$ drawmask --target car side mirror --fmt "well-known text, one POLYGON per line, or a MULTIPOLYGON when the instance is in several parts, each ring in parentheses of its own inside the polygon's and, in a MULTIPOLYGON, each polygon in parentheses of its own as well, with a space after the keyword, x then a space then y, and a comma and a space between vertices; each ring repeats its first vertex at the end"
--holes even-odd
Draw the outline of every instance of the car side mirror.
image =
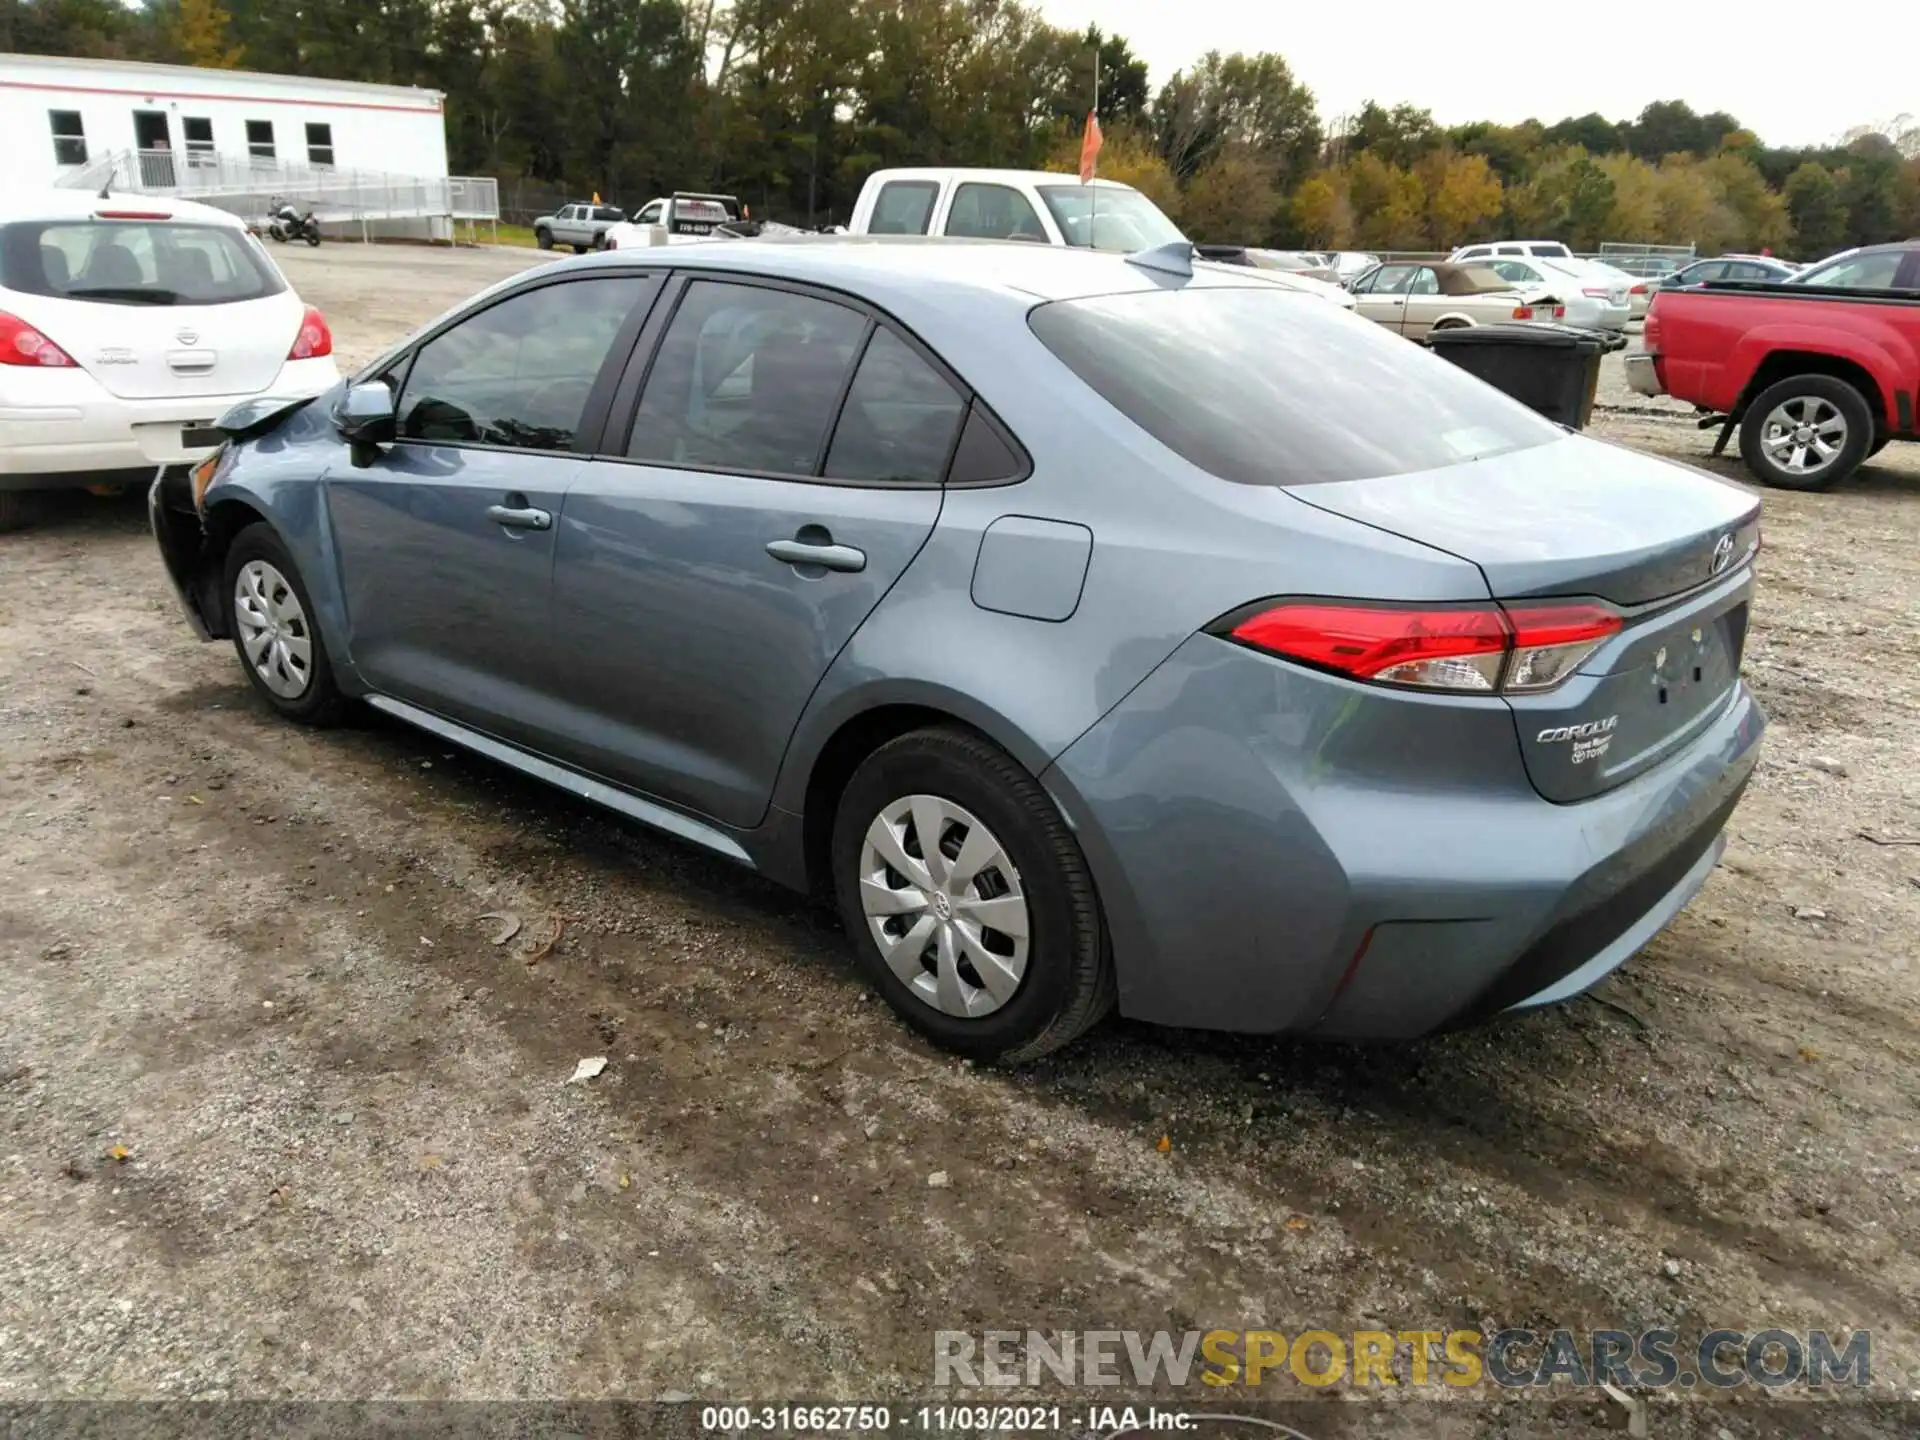
POLYGON ((344 438, 356 446, 375 446, 392 442, 397 434, 393 392, 385 382, 374 381, 350 386, 336 404, 333 413, 336 426, 344 438))

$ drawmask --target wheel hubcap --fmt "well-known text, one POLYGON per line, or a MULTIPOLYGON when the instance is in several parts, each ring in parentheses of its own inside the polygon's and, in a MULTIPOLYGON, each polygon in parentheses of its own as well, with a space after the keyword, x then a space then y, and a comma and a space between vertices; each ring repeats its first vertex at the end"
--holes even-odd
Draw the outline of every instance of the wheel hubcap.
POLYGON ((1844 447, 1847 439, 1847 420, 1831 402, 1821 397, 1797 397, 1784 402, 1768 414, 1762 433, 1762 447, 1772 461, 1782 469, 1798 474, 1815 474, 1832 464, 1844 447))
POLYGON ((948 799, 914 794, 888 805, 868 826, 860 856, 860 895, 869 930, 888 967, 920 1000, 946 1015, 972 1019, 993 1013, 1012 999, 1025 975, 1029 943, 1029 912, 1018 873, 1000 842, 977 817, 948 799))
POLYGON ((276 567, 264 560, 248 561, 235 580, 234 614, 243 652, 257 676, 272 694, 289 700, 299 697, 310 684, 313 640, 306 615, 290 583, 276 567))

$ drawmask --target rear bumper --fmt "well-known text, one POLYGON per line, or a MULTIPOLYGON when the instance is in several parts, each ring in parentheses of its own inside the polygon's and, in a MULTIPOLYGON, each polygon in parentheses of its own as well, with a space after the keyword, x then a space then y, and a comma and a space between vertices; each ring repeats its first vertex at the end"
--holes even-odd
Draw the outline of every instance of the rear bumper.
POLYGON ((1099 886, 1118 972, 1122 1013, 1163 1024, 1253 1032, 1288 1031, 1367 1039, 1406 1038, 1561 999, 1592 986, 1646 943, 1699 889, 1718 855, 1721 831, 1751 775, 1765 718, 1742 683, 1688 747, 1644 775, 1592 800, 1559 806, 1542 799, 1525 777, 1508 707, 1492 700, 1413 700, 1264 659, 1203 636, 1192 639, 1046 772, 1045 781, 1075 825, 1099 886))
POLYGON ((1635 352, 1624 356, 1627 382, 1634 391, 1648 397, 1661 397, 1665 392, 1655 365, 1655 356, 1645 352, 1635 352))
POLYGON ((185 446, 182 435, 187 427, 206 427, 234 405, 260 394, 304 396, 321 394, 338 381, 338 370, 331 357, 286 362, 273 384, 256 392, 130 400, 112 395, 85 371, 32 372, 13 378, 0 402, 0 489, 62 488, 94 483, 93 472, 137 469, 149 475, 158 466, 189 464, 207 455, 213 446, 185 446))

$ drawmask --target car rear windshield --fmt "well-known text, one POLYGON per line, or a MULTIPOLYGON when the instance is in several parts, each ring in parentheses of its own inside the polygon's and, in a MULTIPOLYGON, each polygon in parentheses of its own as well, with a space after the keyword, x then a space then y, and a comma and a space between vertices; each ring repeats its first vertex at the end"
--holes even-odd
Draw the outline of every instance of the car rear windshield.
POLYGON ((120 304, 211 305, 256 300, 285 290, 285 280, 239 229, 224 226, 152 221, 63 220, 14 222, 0 227, 0 287, 28 294, 120 304))
POLYGON ((1273 288, 1188 287, 1048 303, 1030 312, 1029 325, 1043 344, 1100 395, 1175 453, 1225 480, 1249 484, 1291 485, 1352 480, 1438 468, 1547 443, 1565 432, 1523 406, 1422 347, 1311 295, 1273 288))

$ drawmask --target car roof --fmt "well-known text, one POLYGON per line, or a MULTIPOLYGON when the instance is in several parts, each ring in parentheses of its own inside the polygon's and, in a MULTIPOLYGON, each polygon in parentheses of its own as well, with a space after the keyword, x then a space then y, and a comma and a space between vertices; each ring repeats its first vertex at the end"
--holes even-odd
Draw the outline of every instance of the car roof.
POLYGON ((874 172, 869 178, 869 183, 903 180, 943 181, 949 179, 1013 185, 1069 184, 1078 185, 1085 183, 1104 189, 1133 191, 1136 187, 1099 176, 1090 182, 1081 182, 1072 172, 939 166, 886 169, 874 172))
POLYGON ((142 215, 163 215, 186 223, 221 226, 245 230, 244 222, 235 215, 213 207, 165 196, 113 193, 104 198, 96 191, 76 188, 52 187, 19 191, 0 187, 0 223, 34 220, 87 220, 104 211, 136 212, 142 215))
POLYGON ((911 308, 916 292, 934 289, 1006 296, 1025 310, 1032 303, 1175 287, 1228 288, 1269 285, 1298 290, 1315 282, 1284 279, 1284 274, 1194 260, 1191 280, 1134 264, 1118 253, 1028 242, 912 236, 800 235, 696 242, 684 245, 605 252, 556 261, 553 267, 639 264, 651 268, 747 273, 843 289, 885 306, 911 308))

